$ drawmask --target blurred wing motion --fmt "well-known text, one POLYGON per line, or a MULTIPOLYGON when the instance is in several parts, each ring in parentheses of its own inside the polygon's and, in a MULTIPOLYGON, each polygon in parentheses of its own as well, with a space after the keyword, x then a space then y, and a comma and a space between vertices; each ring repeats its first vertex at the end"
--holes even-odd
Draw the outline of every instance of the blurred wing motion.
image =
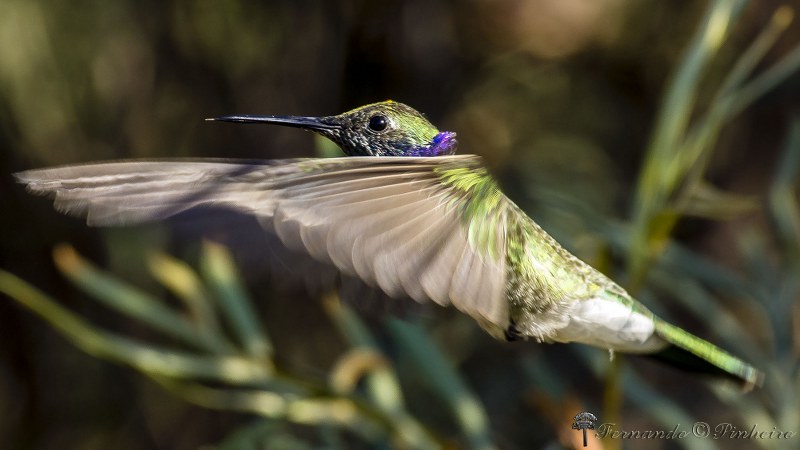
POLYGON ((761 374, 754 368, 713 345, 660 320, 609 279, 566 251, 516 206, 498 188, 475 155, 429 157, 358 157, 264 161, 163 161, 103 163, 27 171, 16 175, 35 194, 54 194, 56 209, 86 218, 90 225, 132 224, 166 218, 198 206, 224 206, 255 216, 263 227, 277 235, 288 248, 304 252, 395 297, 406 297, 455 307, 477 320, 484 329, 497 338, 534 338, 540 341, 579 342, 619 351, 649 354, 683 368, 734 378, 750 386, 760 384, 761 374))
POLYGON ((502 235, 496 221, 481 227, 480 241, 470 240, 470 227, 465 226, 463 209, 469 202, 468 191, 451 188, 440 183, 440 172, 452 167, 463 168, 476 167, 480 161, 477 157, 455 156, 446 158, 382 158, 368 157, 267 161, 159 161, 102 163, 27 171, 17 174, 17 178, 36 194, 55 194, 55 207, 60 211, 87 218, 88 224, 96 226, 132 224, 166 218, 198 206, 223 206, 255 215, 265 228, 277 234, 288 248, 308 252, 316 259, 334 265, 347 275, 355 276, 395 297, 407 296, 419 301, 431 300, 441 305, 451 304, 483 323, 507 324, 508 318, 504 292, 505 261, 502 257, 502 235))

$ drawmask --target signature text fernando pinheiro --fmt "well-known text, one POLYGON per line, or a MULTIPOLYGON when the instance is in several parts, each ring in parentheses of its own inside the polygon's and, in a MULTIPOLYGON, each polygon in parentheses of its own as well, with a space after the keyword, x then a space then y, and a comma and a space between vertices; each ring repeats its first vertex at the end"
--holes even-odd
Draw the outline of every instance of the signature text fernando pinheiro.
POLYGON ((769 429, 761 428, 757 425, 747 428, 738 427, 728 422, 711 425, 705 422, 696 422, 690 427, 682 427, 679 423, 672 430, 625 430, 618 428, 615 423, 603 423, 597 427, 595 433, 599 438, 620 439, 681 439, 690 437, 720 439, 750 439, 757 440, 790 439, 799 437, 797 431, 782 431, 773 426, 769 429))

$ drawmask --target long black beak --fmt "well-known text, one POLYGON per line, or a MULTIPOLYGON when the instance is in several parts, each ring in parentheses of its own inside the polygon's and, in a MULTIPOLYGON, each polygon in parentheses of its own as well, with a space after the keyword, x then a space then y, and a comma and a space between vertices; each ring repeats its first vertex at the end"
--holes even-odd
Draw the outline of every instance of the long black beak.
POLYGON ((309 130, 322 130, 337 129, 341 127, 328 117, 314 117, 292 116, 266 116, 244 115, 232 115, 205 119, 208 121, 219 121, 241 123, 254 123, 271 124, 302 128, 309 130))

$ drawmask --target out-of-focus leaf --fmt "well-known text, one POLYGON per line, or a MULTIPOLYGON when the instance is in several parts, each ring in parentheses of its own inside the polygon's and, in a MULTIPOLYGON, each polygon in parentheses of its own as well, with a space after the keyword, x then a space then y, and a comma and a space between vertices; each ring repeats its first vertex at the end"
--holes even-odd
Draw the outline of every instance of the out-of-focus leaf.
MULTIPOLYGON (((756 100, 775 87, 786 80, 800 69, 800 45, 795 45, 791 50, 772 66, 741 87, 738 91, 731 93, 733 97, 730 108, 727 113, 729 117, 737 114, 749 106, 756 100)), ((784 5, 776 10, 770 23, 764 34, 770 36, 779 34, 789 27, 794 19, 794 10, 788 5, 784 5)))
POLYGON ((205 330, 210 330, 217 334, 222 334, 222 330, 213 307, 213 303, 206 289, 198 275, 190 268, 188 264, 163 253, 154 253, 148 256, 147 264, 151 274, 183 301, 190 313, 191 318, 197 323, 199 328, 205 330))
POLYGON ((800 116, 796 116, 792 122, 784 147, 783 155, 776 165, 774 180, 769 192, 770 211, 776 226, 778 235, 782 242, 786 246, 788 254, 793 258, 794 266, 800 266, 800 205, 798 205, 797 193, 800 170, 800 116))
POLYGON ((447 404, 451 410, 471 448, 478 449, 491 449, 495 447, 492 441, 488 418, 479 400, 470 390, 459 374, 447 361, 439 349, 427 338, 418 325, 395 319, 389 319, 388 326, 403 354, 413 366, 423 382, 431 389, 431 393, 447 404))
POLYGON ((214 388, 191 382, 173 380, 159 377, 157 381, 168 390, 193 403, 213 409, 254 413, 265 417, 288 420, 300 424, 312 425, 331 424, 341 425, 354 431, 370 441, 379 439, 384 433, 382 429, 387 425, 380 423, 379 418, 361 413, 361 406, 350 399, 342 397, 325 398, 285 396, 275 392, 260 390, 214 388))
POLYGON ((757 209, 759 205, 755 197, 736 194, 723 191, 708 183, 704 182, 700 182, 692 187, 691 192, 686 194, 686 199, 680 207, 679 212, 685 215, 717 220, 726 220, 757 209))
POLYGON ((151 296, 99 270, 83 259, 70 246, 59 246, 54 251, 54 259, 58 267, 69 279, 109 307, 138 320, 169 336, 179 339, 184 343, 208 351, 225 351, 229 348, 225 341, 215 335, 202 332, 184 317, 151 296))
POLYGON ((633 244, 629 250, 628 258, 633 280, 643 278, 647 262, 653 255, 650 237, 654 235, 660 237, 662 233, 651 232, 660 222, 654 219, 664 208, 685 174, 681 169, 681 143, 689 125, 702 76, 725 41, 727 35, 746 2, 740 1, 717 0, 710 3, 701 24, 695 33, 666 91, 658 116, 655 128, 637 186, 634 207, 634 225, 631 237, 633 244))
POLYGON ((258 450, 267 449, 290 450, 309 450, 315 448, 310 444, 303 441, 292 435, 282 426, 282 422, 271 420, 258 420, 256 422, 243 426, 229 434, 221 443, 217 445, 217 450, 258 450))
POLYGON ((237 273, 230 253, 221 245, 210 242, 204 242, 201 260, 201 270, 210 287, 218 295, 219 307, 229 322, 233 331, 248 353, 255 357, 268 359, 272 352, 272 346, 261 325, 256 312, 253 308, 242 282, 237 273))
POLYGON ((206 379, 237 384, 262 383, 271 377, 268 369, 245 358, 230 356, 212 356, 198 355, 161 348, 151 344, 146 344, 95 328, 78 316, 62 307, 52 299, 15 276, 5 271, 0 271, 0 290, 39 315, 67 337, 78 347, 93 356, 123 363, 142 371, 163 376, 206 379))
POLYGON ((387 360, 378 353, 370 350, 357 348, 348 352, 340 358, 330 373, 330 383, 334 391, 348 394, 352 393, 360 379, 367 374, 387 366, 387 360))
POLYGON ((405 442, 416 448, 438 448, 439 444, 435 441, 416 419, 406 411, 399 382, 395 373, 385 362, 385 358, 377 358, 378 347, 373 336, 355 313, 346 305, 342 303, 336 294, 330 293, 322 299, 326 311, 340 331, 348 340, 354 348, 350 353, 358 357, 351 362, 358 364, 355 368, 345 360, 341 360, 331 375, 331 383, 335 391, 342 389, 346 378, 353 379, 352 368, 361 371, 369 369, 365 376, 368 394, 374 403, 391 418, 400 442, 405 442))

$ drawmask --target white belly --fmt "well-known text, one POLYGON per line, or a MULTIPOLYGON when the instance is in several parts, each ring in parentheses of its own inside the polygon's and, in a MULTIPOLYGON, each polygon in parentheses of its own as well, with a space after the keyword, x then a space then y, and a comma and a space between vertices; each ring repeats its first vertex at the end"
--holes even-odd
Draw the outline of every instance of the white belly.
POLYGON ((617 351, 631 353, 650 353, 663 349, 668 343, 656 335, 654 322, 650 316, 632 311, 630 307, 615 301, 601 298, 595 298, 576 302, 568 311, 569 323, 549 337, 554 341, 566 343, 571 342, 577 342, 617 351))

